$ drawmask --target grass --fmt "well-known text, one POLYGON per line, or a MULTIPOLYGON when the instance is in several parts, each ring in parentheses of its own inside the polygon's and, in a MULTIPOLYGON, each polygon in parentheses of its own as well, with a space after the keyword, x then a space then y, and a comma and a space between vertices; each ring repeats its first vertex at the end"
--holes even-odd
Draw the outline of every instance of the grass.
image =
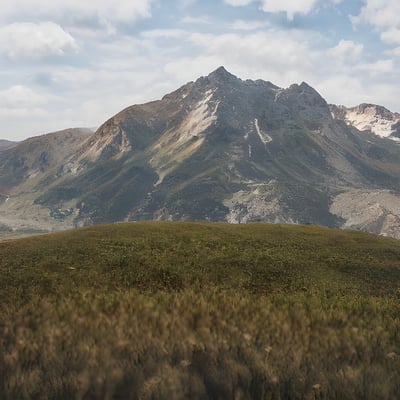
POLYGON ((399 399, 400 390, 400 241, 370 235, 312 227, 254 224, 235 226, 225 224, 187 223, 135 223, 98 226, 74 231, 28 238, 0 243, 0 399, 184 399, 399 399))

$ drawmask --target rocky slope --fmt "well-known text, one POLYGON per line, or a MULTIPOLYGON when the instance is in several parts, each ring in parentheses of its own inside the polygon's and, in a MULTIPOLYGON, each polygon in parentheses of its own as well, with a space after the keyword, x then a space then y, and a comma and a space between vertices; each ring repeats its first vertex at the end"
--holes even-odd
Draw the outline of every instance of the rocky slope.
MULTIPOLYGON (((36 217, 30 226, 58 229, 104 222, 128 220, 206 220, 236 223, 259 221, 311 224, 367 230, 376 233, 399 237, 400 146, 368 131, 361 131, 349 123, 347 111, 341 107, 332 107, 312 88, 304 82, 284 89, 265 81, 241 80, 221 67, 207 76, 190 83, 154 102, 128 107, 106 122, 92 135, 79 133, 69 136, 54 134, 67 142, 63 146, 51 146, 43 155, 40 150, 46 148, 49 138, 32 140, 38 150, 29 150, 30 158, 21 160, 25 143, 0 154, 0 193, 7 195, 0 206, 0 223, 8 229, 21 227, 9 219, 12 201, 20 201, 24 205, 12 210, 17 217, 31 209, 36 217)), ((394 131, 385 136, 396 136, 394 131)))
POLYGON ((393 113, 384 107, 377 105, 364 103, 355 107, 347 108, 343 106, 338 106, 332 105, 331 110, 334 117, 342 120, 361 131, 369 131, 381 137, 391 139, 400 143, 400 113, 393 113))
POLYGON ((0 140, 0 151, 8 149, 13 147, 17 145, 17 142, 10 141, 6 140, 0 140))
MULTIPOLYGON (((37 197, 44 192, 55 181, 59 182, 64 174, 63 170, 68 161, 80 148, 84 142, 93 132, 88 129, 69 129, 25 140, 0 153, 0 232, 18 231, 22 233, 39 232, 70 228, 74 227, 73 218, 64 218, 68 215, 63 216, 62 220, 56 218, 57 213, 36 203, 37 197)), ((65 214, 72 214, 72 211, 65 212, 65 214)))

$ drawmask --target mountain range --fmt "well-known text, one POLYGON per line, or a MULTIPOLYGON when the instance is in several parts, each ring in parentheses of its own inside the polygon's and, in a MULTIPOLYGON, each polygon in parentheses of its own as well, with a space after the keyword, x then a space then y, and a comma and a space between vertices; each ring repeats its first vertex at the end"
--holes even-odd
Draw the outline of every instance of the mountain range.
POLYGON ((364 104, 351 108, 328 104, 317 91, 304 82, 284 89, 264 80, 242 80, 220 67, 209 75, 190 82, 159 100, 129 107, 109 119, 94 132, 88 129, 70 129, 29 139, 19 143, 0 142, 0 229, 4 232, 43 232, 108 222, 150 220, 201 220, 237 223, 256 222, 314 224, 337 228, 354 229, 400 238, 400 115, 378 105, 364 104))

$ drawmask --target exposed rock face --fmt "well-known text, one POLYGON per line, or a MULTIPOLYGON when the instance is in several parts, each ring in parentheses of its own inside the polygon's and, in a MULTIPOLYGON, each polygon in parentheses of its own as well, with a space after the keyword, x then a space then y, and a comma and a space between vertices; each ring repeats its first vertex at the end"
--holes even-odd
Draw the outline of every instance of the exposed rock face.
POLYGON ((350 190, 339 195, 334 198, 330 209, 332 213, 343 218, 345 222, 342 226, 343 228, 364 230, 363 231, 375 232, 400 239, 400 194, 385 190, 371 190, 359 189, 357 190, 350 190))
POLYGON ((391 112, 384 107, 372 104, 363 103, 355 107, 349 108, 342 106, 331 106, 332 113, 335 117, 344 120, 349 125, 353 126, 359 130, 362 131, 368 130, 381 137, 392 139, 396 141, 400 141, 400 114, 391 112))
MULTIPOLYGON (((58 132, 28 139, 0 153, 0 233, 14 231, 25 234, 72 228, 75 226, 73 209, 66 207, 57 211, 65 218, 59 219, 56 212, 58 204, 50 209, 34 202, 38 197, 49 189, 54 181, 59 181, 66 170, 70 171, 69 165, 71 159, 81 147, 83 143, 93 132, 88 129, 68 129, 58 132)), ((62 191, 59 196, 63 196, 62 191)))
POLYGON ((3 151, 0 157, 0 188, 3 190, 12 190, 17 186, 30 180, 36 177, 42 178, 50 172, 56 173, 80 148, 84 140, 94 132, 87 129, 68 129, 58 132, 28 139, 14 146, 7 151, 3 151))
MULTIPOLYGON (((349 112, 345 107, 331 106, 312 88, 305 83, 284 89, 265 81, 240 80, 222 67, 207 76, 190 83, 154 102, 128 107, 103 124, 94 134, 55 134, 56 142, 52 144, 53 136, 37 138, 0 153, 0 193, 7 197, 0 198, 0 225, 14 228, 23 226, 5 217, 12 214, 26 222, 29 218, 24 213, 30 209, 35 217, 25 228, 59 229, 96 223, 126 220, 207 220, 240 223, 255 221, 318 224, 333 227, 353 228, 398 237, 400 177, 400 145, 367 132, 362 132, 348 121, 353 114, 372 117, 369 105, 349 112), (369 202, 372 195, 377 199, 374 208, 369 202)), ((396 115, 374 106, 382 121, 392 121, 390 137, 395 137, 399 123, 396 115)))

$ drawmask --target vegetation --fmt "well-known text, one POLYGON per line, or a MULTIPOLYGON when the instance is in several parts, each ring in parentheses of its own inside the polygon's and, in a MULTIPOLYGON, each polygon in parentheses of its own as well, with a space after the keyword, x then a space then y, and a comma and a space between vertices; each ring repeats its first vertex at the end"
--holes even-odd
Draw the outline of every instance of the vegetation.
POLYGON ((399 399, 400 388, 400 241, 354 232, 337 231, 314 227, 255 224, 235 226, 224 224, 188 223, 131 223, 99 226, 61 233, 0 242, 0 399, 9 399, 360 399, 399 399))

